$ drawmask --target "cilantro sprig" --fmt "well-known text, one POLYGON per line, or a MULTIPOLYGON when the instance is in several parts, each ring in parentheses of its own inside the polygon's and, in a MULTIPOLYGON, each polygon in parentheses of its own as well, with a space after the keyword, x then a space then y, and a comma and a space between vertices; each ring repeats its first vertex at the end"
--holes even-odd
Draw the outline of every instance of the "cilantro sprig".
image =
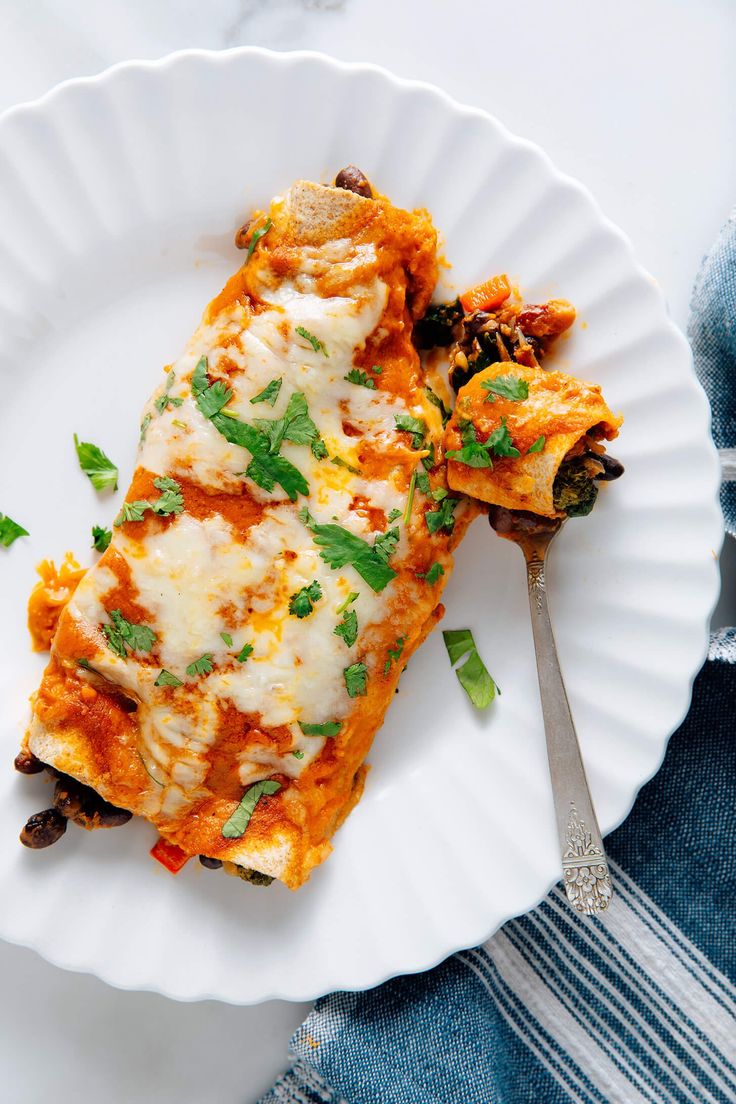
POLYGON ((489 392, 484 401, 489 402, 495 402, 497 396, 516 402, 523 401, 528 398, 529 390, 528 381, 512 374, 498 376, 493 379, 484 380, 481 384, 481 388, 489 392))
POLYGON ((443 630, 443 638, 450 660, 459 681, 474 706, 479 709, 486 709, 500 691, 485 666, 477 650, 471 629, 443 630), (463 660, 462 664, 457 666, 463 660))
POLYGON ((8 516, 4 514, 0 513, 0 545, 7 548, 11 546, 19 537, 29 535, 28 531, 8 516))
POLYGON ((189 664, 186 668, 186 674, 191 677, 210 674, 213 669, 213 653, 204 653, 201 657, 189 664))
POLYGON ((323 342, 312 333, 302 326, 297 326, 294 331, 309 343, 315 352, 321 352, 325 357, 329 358, 329 354, 323 342))
POLYGON ((367 677, 368 673, 366 665, 362 661, 351 665, 344 669, 344 675, 345 683, 348 695, 352 698, 359 696, 365 696, 367 692, 367 677))
POLYGON ((260 419, 253 425, 225 415, 222 411, 233 393, 220 381, 213 384, 208 382, 206 357, 202 357, 195 368, 192 378, 192 390, 199 410, 228 441, 251 452, 251 461, 243 474, 269 493, 279 484, 293 502, 299 494, 309 494, 309 485, 299 469, 278 452, 283 441, 290 440, 296 443, 313 443, 319 439, 318 431, 308 414, 304 396, 298 392, 292 395, 285 415, 282 419, 268 420, 260 419))
POLYGON ((119 609, 109 611, 110 623, 101 625, 109 649, 121 658, 127 659, 129 651, 150 652, 157 639, 156 633, 148 626, 144 624, 132 622, 123 617, 119 609))
POLYGON ((135 500, 123 502, 119 513, 114 522, 115 527, 120 527, 126 522, 139 522, 143 520, 148 509, 158 516, 164 517, 182 513, 184 509, 184 502, 180 484, 170 477, 163 476, 154 478, 154 487, 162 493, 153 503, 148 500, 135 500))
POLYGON ((307 736, 321 736, 329 738, 333 738, 338 735, 342 727, 341 722, 326 722, 322 724, 310 724, 299 721, 298 724, 303 734, 307 736))
POLYGON ((343 615, 343 618, 333 630, 334 634, 342 638, 347 646, 351 647, 355 644, 358 634, 358 621, 356 612, 353 610, 346 610, 343 615))
POLYGON ((313 612, 314 604, 322 598, 322 589, 320 584, 316 579, 313 582, 303 587, 297 592, 290 597, 288 610, 290 614, 300 619, 306 618, 313 612))
POLYGON ((519 458, 520 450, 514 446, 507 425, 507 418, 503 416, 498 427, 493 430, 485 442, 478 442, 476 429, 470 421, 461 425, 461 432, 464 446, 458 450, 448 450, 446 454, 447 458, 456 460, 474 468, 493 468, 492 454, 499 457, 519 458))
POLYGON ((280 782, 273 780, 262 780, 251 785, 246 791, 238 806, 222 827, 221 833, 224 838, 231 839, 242 838, 249 824, 256 807, 262 797, 277 794, 282 787, 280 782))
POLYGON ((317 523, 307 509, 303 508, 298 515, 312 533, 314 542, 321 550, 319 556, 335 570, 350 564, 376 593, 380 593, 395 577, 397 573, 387 564, 387 544, 381 542, 381 537, 377 538, 378 548, 340 526, 336 524, 321 525, 317 523))
POLYGON ((357 368, 351 368, 344 377, 346 381, 368 389, 375 390, 376 386, 374 379, 368 376, 366 372, 357 368))
POLYGON ((90 442, 79 441, 76 432, 73 437, 76 452, 80 468, 88 477, 96 490, 103 490, 111 487, 117 489, 119 471, 117 467, 98 446, 90 442))
POLYGON ((95 550, 101 553, 108 548, 112 538, 112 530, 95 525, 92 528, 92 545, 95 550))

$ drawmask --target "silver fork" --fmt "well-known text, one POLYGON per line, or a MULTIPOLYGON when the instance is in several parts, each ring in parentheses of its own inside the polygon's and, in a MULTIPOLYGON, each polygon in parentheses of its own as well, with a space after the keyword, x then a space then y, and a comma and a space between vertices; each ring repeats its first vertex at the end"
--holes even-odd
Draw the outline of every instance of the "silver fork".
POLYGON ((576 911, 589 915, 601 913, 608 907, 612 894, 610 873, 596 816, 590 794, 579 745, 559 664, 547 603, 545 572, 546 557, 550 544, 562 527, 564 519, 551 519, 490 506, 489 521, 499 535, 519 545, 526 560, 529 601, 550 773, 565 887, 569 902, 576 911))

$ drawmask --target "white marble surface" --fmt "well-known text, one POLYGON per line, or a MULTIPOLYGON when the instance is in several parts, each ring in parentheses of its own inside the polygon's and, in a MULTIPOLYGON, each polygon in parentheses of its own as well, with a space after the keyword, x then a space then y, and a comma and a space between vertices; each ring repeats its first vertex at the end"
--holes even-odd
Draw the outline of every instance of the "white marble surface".
MULTIPOLYGON (((684 326, 694 272, 736 198, 736 78, 732 60, 736 13, 730 0, 650 0, 591 5, 588 0, 528 0, 522 5, 483 0, 147 0, 0 0, 0 110, 40 95, 60 80, 93 73, 128 57, 155 57, 183 47, 223 48, 241 44, 322 50, 344 59, 378 62, 405 76, 436 82, 457 98, 492 110, 513 130, 542 144, 557 164, 589 185, 608 215, 631 236, 639 256, 663 286, 676 321, 684 326)), ((63 973, 25 950, 0 944, 0 1098, 4 1104, 36 1104, 75 1093, 111 1104, 221 1104, 253 1102, 287 1061, 287 1039, 308 1008, 274 1002, 252 1010, 214 1004, 180 1005, 152 995, 117 992, 92 978, 63 973)), ((733 617, 733 601, 719 606, 717 624, 733 617)), ((733 599, 736 564, 729 548, 729 596, 733 599)))

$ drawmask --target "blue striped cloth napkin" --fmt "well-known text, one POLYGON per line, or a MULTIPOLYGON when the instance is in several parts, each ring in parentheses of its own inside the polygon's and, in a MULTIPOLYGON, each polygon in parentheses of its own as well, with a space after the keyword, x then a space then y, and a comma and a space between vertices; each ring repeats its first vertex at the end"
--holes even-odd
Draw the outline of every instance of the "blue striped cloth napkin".
MULTIPOLYGON (((398 978, 366 993, 335 993, 322 999, 291 1041, 294 1063, 260 1104, 578 1104, 734 1104, 736 1097, 736 871, 734 856, 736 812, 736 628, 714 635, 708 660, 696 681, 690 714, 670 742, 662 769, 642 790, 628 820, 606 840, 616 887, 616 906, 601 920, 582 919, 569 908, 561 884, 530 914, 510 922, 479 948, 457 954, 426 974, 398 978)), ((716 445, 736 446, 736 219, 730 220, 704 264, 694 291, 690 336, 700 377, 712 401, 716 445)), ((728 529, 736 531, 736 487, 735 483, 722 494, 728 529)))

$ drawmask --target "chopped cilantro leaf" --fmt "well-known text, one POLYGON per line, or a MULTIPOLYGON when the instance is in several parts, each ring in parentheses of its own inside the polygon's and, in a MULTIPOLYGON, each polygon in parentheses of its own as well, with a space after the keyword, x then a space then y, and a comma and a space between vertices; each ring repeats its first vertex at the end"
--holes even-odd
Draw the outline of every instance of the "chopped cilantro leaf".
POLYGON ((186 669, 186 673, 191 677, 199 675, 206 675, 212 672, 213 666, 213 655, 210 653, 205 653, 198 659, 189 664, 186 669))
POLYGON ((354 568, 376 593, 381 592, 396 575, 395 571, 387 564, 381 554, 364 540, 336 524, 319 525, 315 521, 305 507, 299 514, 300 518, 312 531, 314 543, 321 549, 320 557, 334 569, 338 569, 350 563, 354 568))
POLYGON ((445 572, 444 568, 440 563, 435 562, 426 573, 418 573, 417 577, 424 579, 427 584, 434 585, 445 572))
POLYGON ((121 509, 114 522, 115 527, 119 527, 125 522, 138 522, 142 521, 146 510, 151 509, 151 504, 146 500, 136 500, 123 502, 121 509))
POLYGON ((90 663, 89 660, 84 657, 81 657, 76 660, 77 665, 85 670, 89 671, 93 671, 95 670, 90 663))
POLYGON ((384 675, 387 675, 394 661, 398 661, 402 654, 406 639, 403 635, 396 639, 396 643, 394 649, 388 649, 388 657, 384 666, 384 675))
POLYGON ((210 419, 224 408, 232 397, 232 391, 222 380, 217 380, 197 395, 197 404, 203 416, 210 419))
POLYGON ((325 459, 328 455, 328 451, 326 446, 321 438, 320 438, 311 442, 310 449, 315 459, 320 460, 325 459))
POLYGON ((336 466, 344 468, 354 474, 359 475, 361 474, 360 470, 351 465, 341 457, 336 456, 331 459, 331 463, 336 466))
POLYGON ((485 447, 493 451, 497 456, 516 458, 520 456, 519 450, 513 446, 511 436, 506 425, 507 419, 503 417, 500 424, 490 435, 485 443, 485 447))
POLYGON ((339 614, 343 613, 359 596, 359 592, 350 592, 350 593, 343 603, 337 608, 336 613, 339 614))
POLYGON ((346 381, 366 388, 375 390, 376 386, 375 382, 372 378, 368 376, 366 372, 356 368, 352 368, 344 377, 346 381))
POLYGON ((326 722, 322 724, 306 724, 299 721, 299 726, 303 734, 307 736, 322 736, 330 738, 337 736, 340 731, 342 726, 341 722, 326 722))
POLYGON ((389 524, 398 519, 402 516, 402 511, 394 507, 389 514, 387 519, 389 524))
POLYGON ((347 610, 343 616, 343 620, 334 628, 334 634, 340 636, 348 647, 352 647, 356 642, 358 634, 358 624, 357 615, 354 610, 347 610))
POLYGON ((430 402, 439 409, 441 416, 443 428, 450 419, 452 413, 451 409, 447 407, 443 400, 434 392, 432 388, 426 385, 425 392, 430 402))
POLYGON ((223 631, 224 632, 220 632, 220 637, 228 647, 233 647, 233 639, 232 635, 228 633, 223 631))
POLYGON ((118 468, 97 445, 89 442, 80 442, 76 434, 73 435, 75 448, 81 470, 87 475, 96 490, 103 490, 110 487, 117 490, 118 474, 118 468))
POLYGON ((282 377, 270 381, 265 388, 250 400, 250 404, 256 404, 264 402, 273 407, 278 397, 282 384, 282 377))
POLYGON ((546 441, 545 435, 540 435, 529 447, 527 450, 527 454, 537 453, 543 451, 546 441))
POLYGON ((231 816, 222 827, 221 833, 224 838, 235 839, 243 836, 258 803, 263 796, 276 794, 281 788, 281 783, 274 780, 263 780, 249 786, 239 804, 231 816))
POLYGON ((425 522, 430 533, 434 534, 443 529, 450 534, 453 530, 455 521, 454 516, 454 512, 460 500, 447 497, 443 500, 435 511, 429 511, 425 513, 425 522))
POLYGON ((382 374, 384 368, 380 365, 373 365, 371 368, 372 371, 377 374, 382 374))
POLYGON ((396 429, 408 433, 412 434, 412 449, 417 450, 424 448, 427 426, 424 420, 416 418, 410 415, 394 415, 396 429))
POLYGON ((246 264, 251 258, 258 243, 271 228, 272 226, 272 221, 269 216, 262 227, 255 230, 252 235, 251 238, 246 255, 246 264))
POLYGON ((430 442, 428 446, 428 455, 422 458, 422 464, 427 471, 431 471, 435 465, 435 446, 434 442, 430 442))
POLYGON ((107 639, 108 647, 121 658, 127 658, 128 651, 150 652, 157 638, 155 632, 148 626, 131 622, 124 618, 119 610, 110 610, 109 615, 112 623, 102 625, 102 630, 107 639))
POLYGON ((254 650, 253 645, 246 643, 243 647, 240 652, 236 657, 237 661, 241 663, 245 662, 252 654, 254 650))
POLYGON ((92 528, 93 548, 100 553, 104 552, 108 547, 111 541, 112 535, 112 530, 95 525, 92 528))
POLYGON ((307 341, 312 347, 315 352, 322 352, 325 357, 330 357, 323 342, 302 326, 297 326, 295 329, 296 333, 307 341))
POLYGON ((411 476, 407 498, 406 506, 402 520, 404 525, 408 526, 410 521, 415 494, 415 490, 417 483, 417 473, 415 470, 411 476))
POLYGON ((292 595, 289 601, 289 613, 300 619, 307 617, 313 612, 314 603, 321 599, 322 595, 322 589, 318 581, 315 580, 307 586, 302 587, 299 591, 292 595))
POLYGON ((463 463, 470 467, 478 469, 485 468, 493 469, 493 464, 487 446, 476 441, 465 445, 460 450, 449 450, 445 453, 447 458, 463 463))
POLYGON ((169 687, 176 688, 183 685, 182 680, 165 669, 162 669, 154 682, 154 686, 159 687, 169 687))
POLYGON ((298 749, 291 752, 294 758, 300 760, 304 758, 304 752, 298 749))
POLYGON ((28 531, 5 514, 0 513, 0 545, 7 548, 11 546, 15 540, 24 535, 29 535, 28 531))
POLYGON ((367 691, 367 668, 364 663, 358 662, 344 669, 344 675, 346 687, 348 694, 352 699, 358 696, 365 696, 367 691))
POLYGON ((448 630, 443 632, 443 637, 449 657, 459 681, 473 704, 479 709, 485 709, 492 701, 499 690, 480 657, 470 629, 448 630), (455 666, 462 659, 466 661, 459 667, 455 666))
POLYGON ((418 487, 421 492, 428 496, 431 494, 431 487, 429 477, 425 470, 417 470, 416 475, 416 482, 418 487))
POLYGON ((179 514, 185 509, 180 485, 170 477, 158 477, 153 480, 155 488, 162 492, 161 496, 150 506, 153 512, 160 516, 168 516, 172 514, 179 514))
POLYGON ((139 443, 142 443, 145 439, 146 433, 149 425, 152 420, 152 415, 148 412, 144 417, 142 421, 140 426, 140 430, 139 443))
POLYGON ((208 388, 209 384, 208 377, 208 362, 206 356, 201 356, 193 372, 191 384, 192 390, 196 396, 208 388))
POLYGON ((390 556, 394 553, 400 537, 398 528, 392 528, 376 537, 374 543, 374 549, 384 562, 387 563, 390 556))
POLYGON ((481 387, 490 393, 486 397, 486 402, 494 402, 497 395, 510 401, 522 401, 528 398, 529 389, 527 381, 512 374, 498 376, 493 379, 485 380, 481 383, 481 387))

